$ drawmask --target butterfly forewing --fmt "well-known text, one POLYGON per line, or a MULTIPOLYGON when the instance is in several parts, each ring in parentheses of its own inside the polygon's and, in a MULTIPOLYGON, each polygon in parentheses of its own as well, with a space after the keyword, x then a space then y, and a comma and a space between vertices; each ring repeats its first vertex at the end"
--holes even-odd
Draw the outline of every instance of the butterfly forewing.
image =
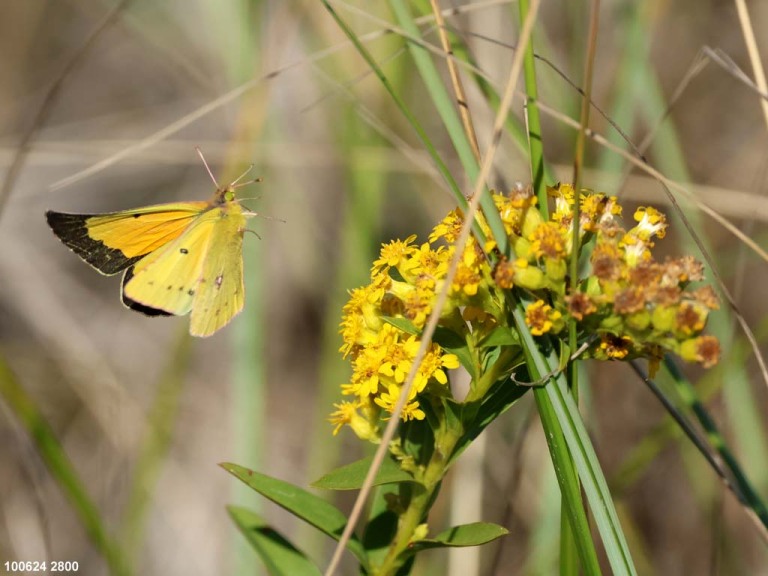
POLYGON ((141 258, 178 237, 207 206, 207 202, 188 202, 157 205, 139 209, 120 212, 94 215, 88 214, 72 214, 50 211, 46 213, 47 221, 58 238, 85 261, 99 271, 108 275, 115 274, 138 262, 141 258))
POLYGON ((190 334, 197 336, 209 336, 224 326, 238 313, 242 310, 244 303, 243 264, 242 250, 243 236, 246 223, 246 218, 239 204, 231 202, 212 212, 218 212, 216 216, 218 220, 211 234, 209 251, 205 261, 192 308, 190 334))

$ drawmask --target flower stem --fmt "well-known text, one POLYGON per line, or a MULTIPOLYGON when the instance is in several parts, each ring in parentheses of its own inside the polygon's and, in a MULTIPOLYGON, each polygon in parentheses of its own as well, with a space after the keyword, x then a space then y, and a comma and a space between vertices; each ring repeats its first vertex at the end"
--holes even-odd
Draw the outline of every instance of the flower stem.
POLYGON ((404 553, 412 542, 419 526, 423 523, 434 500, 434 496, 447 470, 451 455, 463 432, 462 427, 444 429, 436 433, 435 444, 436 448, 422 473, 415 478, 417 483, 413 484, 412 494, 406 509, 399 517, 397 531, 389 550, 381 565, 372 572, 378 576, 390 576, 396 574, 408 558, 404 553))

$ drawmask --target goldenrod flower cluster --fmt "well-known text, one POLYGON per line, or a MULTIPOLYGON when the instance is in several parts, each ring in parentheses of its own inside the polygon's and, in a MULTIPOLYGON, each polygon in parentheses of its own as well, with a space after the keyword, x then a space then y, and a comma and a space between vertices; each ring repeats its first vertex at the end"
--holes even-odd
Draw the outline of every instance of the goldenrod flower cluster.
MULTIPOLYGON (((709 312, 717 307, 717 299, 709 286, 691 290, 690 283, 702 280, 702 266, 690 256, 659 263, 650 254, 656 238, 663 238, 667 227, 666 217, 653 207, 639 208, 633 216, 637 224, 627 232, 617 220, 622 211, 615 198, 585 190, 579 194, 580 210, 579 229, 581 253, 590 254, 589 265, 576 291, 570 291, 567 275, 573 240, 573 207, 577 197, 569 184, 549 189, 555 207, 548 221, 542 218, 531 190, 519 189, 507 195, 492 195, 510 242, 512 257, 500 255, 493 240, 482 246, 472 237, 463 250, 439 324, 475 353, 472 366, 464 366, 478 376, 491 353, 484 345, 495 331, 513 326, 508 311, 513 298, 523 298, 527 303, 525 321, 533 336, 563 337, 570 322, 575 322, 580 342, 590 342, 585 356, 601 359, 647 358, 654 364, 667 350, 708 367, 718 362, 719 345, 715 337, 701 335, 709 312)), ((419 346, 419 334, 432 311, 437 294, 442 290, 463 222, 461 211, 453 210, 433 230, 427 242, 418 244, 415 236, 385 244, 371 270, 369 285, 353 290, 343 311, 341 352, 352 362, 352 375, 341 391, 352 399, 338 404, 331 419, 336 431, 348 424, 359 437, 377 442, 381 423, 392 412, 419 346)), ((404 420, 424 420, 427 405, 449 395, 446 370, 459 367, 459 358, 433 341, 419 371, 402 416, 404 420)), ((481 215, 478 221, 489 239, 493 236, 481 215)))
MULTIPOLYGON (((650 255, 655 238, 664 238, 667 226, 665 215, 651 207, 640 207, 634 213, 635 227, 625 231, 616 218, 622 211, 615 199, 599 194, 581 193, 580 235, 591 250, 590 265, 576 291, 569 294, 564 281, 564 270, 571 250, 574 192, 571 186, 561 185, 549 191, 555 199, 555 209, 550 222, 540 224, 530 236, 533 240, 529 251, 518 252, 517 257, 530 267, 534 266, 544 270, 546 288, 530 286, 539 299, 527 308, 526 321, 535 336, 547 333, 558 334, 571 319, 576 321, 579 334, 585 338, 595 334, 600 338, 586 355, 600 359, 648 358, 653 365, 667 352, 673 352, 689 362, 700 362, 706 369, 716 364, 720 353, 719 343, 715 337, 702 335, 710 311, 718 308, 718 300, 710 285, 691 290, 690 284, 704 278, 702 265, 690 256, 658 262, 650 255)), ((505 288, 515 284, 514 276, 511 284, 505 281, 505 288)))

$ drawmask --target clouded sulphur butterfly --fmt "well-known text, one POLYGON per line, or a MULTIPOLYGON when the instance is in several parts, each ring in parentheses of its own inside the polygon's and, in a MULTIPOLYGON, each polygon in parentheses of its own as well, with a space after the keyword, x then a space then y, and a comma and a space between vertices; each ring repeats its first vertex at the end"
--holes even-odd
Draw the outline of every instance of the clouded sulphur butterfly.
POLYGON ((244 175, 227 187, 218 187, 211 200, 161 204, 125 211, 101 214, 72 214, 48 211, 46 218, 55 235, 82 259, 104 275, 113 275, 124 270, 121 294, 122 301, 127 307, 151 316, 191 314, 190 333, 195 336, 210 336, 229 322, 243 308, 244 298, 242 244, 247 218, 257 214, 243 208, 235 198, 235 189, 251 182, 236 184, 244 175))

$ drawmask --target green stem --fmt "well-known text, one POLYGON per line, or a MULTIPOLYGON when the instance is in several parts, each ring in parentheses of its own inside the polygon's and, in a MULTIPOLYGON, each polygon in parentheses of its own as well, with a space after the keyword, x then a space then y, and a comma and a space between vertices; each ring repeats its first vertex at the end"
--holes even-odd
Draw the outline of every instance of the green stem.
POLYGON ((416 477, 417 483, 411 484, 413 492, 406 509, 399 517, 397 532, 387 554, 382 563, 374 572, 378 576, 386 576, 395 575, 407 560, 408 556, 404 554, 412 541, 417 529, 423 522, 434 500, 434 494, 438 489, 450 463, 450 457, 463 433, 463 428, 457 427, 436 432, 435 443, 436 448, 422 474, 416 477))
POLYGON ((464 401, 467 404, 482 399, 486 394, 492 385, 498 380, 502 373, 509 369, 511 361, 515 358, 519 356, 519 349, 515 346, 504 346, 498 358, 491 368, 484 373, 481 377, 476 380, 476 384, 471 388, 464 401))

